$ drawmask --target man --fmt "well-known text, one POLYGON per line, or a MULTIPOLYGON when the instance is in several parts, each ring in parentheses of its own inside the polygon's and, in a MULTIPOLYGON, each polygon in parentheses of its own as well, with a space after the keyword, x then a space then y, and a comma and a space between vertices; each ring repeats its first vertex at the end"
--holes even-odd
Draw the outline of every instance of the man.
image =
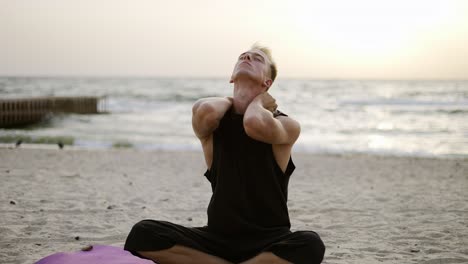
POLYGON ((262 263, 291 263, 302 264, 321 263, 326 248, 317 233, 310 231, 301 231, 291 232, 287 204, 287 189, 289 178, 295 168, 291 155, 291 150, 300 133, 300 127, 297 121, 276 110, 277 106, 274 98, 267 92, 276 77, 276 66, 272 59, 270 51, 266 48, 255 45, 250 49, 240 55, 233 71, 230 82, 234 84, 233 97, 200 99, 194 104, 192 122, 194 132, 201 142, 207 167, 205 175, 211 184, 213 194, 208 207, 208 224, 204 227, 189 228, 163 221, 143 220, 134 226, 127 239, 125 248, 134 254, 163 264, 170 263, 239 263, 247 264, 262 263))

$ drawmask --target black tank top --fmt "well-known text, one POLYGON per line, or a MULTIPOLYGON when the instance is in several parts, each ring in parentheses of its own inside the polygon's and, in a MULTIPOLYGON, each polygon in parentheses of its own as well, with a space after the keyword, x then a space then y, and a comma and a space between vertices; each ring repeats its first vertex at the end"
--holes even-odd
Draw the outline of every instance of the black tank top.
MULTIPOLYGON (((231 237, 276 234, 283 232, 289 232, 290 226, 287 204, 287 191, 289 178, 296 167, 290 158, 284 174, 276 161, 272 149, 272 145, 252 139, 246 134, 243 125, 243 115, 235 114, 231 109, 227 111, 213 135, 213 159, 211 168, 204 174, 210 182, 213 193, 208 208, 208 229, 216 233, 231 236, 231 237)), ((279 115, 287 116, 279 111, 279 115)))

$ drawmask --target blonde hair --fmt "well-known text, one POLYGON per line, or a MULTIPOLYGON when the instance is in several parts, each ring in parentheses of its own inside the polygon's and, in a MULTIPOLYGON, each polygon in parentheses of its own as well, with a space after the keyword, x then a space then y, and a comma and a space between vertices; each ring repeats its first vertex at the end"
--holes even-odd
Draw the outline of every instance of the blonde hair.
POLYGON ((277 68, 276 64, 273 60, 272 56, 271 51, 268 47, 260 45, 261 44, 256 43, 252 45, 251 50, 255 49, 258 50, 259 50, 266 54, 270 62, 270 76, 272 80, 273 83, 277 75, 277 68))

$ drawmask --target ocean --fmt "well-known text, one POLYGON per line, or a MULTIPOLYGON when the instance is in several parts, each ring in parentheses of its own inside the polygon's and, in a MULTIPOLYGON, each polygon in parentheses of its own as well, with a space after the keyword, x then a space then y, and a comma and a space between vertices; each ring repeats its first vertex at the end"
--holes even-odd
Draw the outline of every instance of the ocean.
MULTIPOLYGON (((320 80, 280 79, 275 82, 270 90, 271 95, 277 99, 278 109, 300 122, 301 133, 293 151, 319 153, 362 153, 423 156, 468 156, 468 81, 432 81, 410 80, 399 81, 371 80, 320 80)), ((39 124, 18 129, 0 129, 0 138, 24 136, 33 138, 50 137, 71 137, 75 146, 94 148, 109 148, 121 145, 141 149, 202 150, 192 130, 191 123, 191 107, 197 99, 204 97, 232 95, 232 86, 227 79, 217 78, 40 78, 0 77, 0 98, 16 98, 40 96, 103 96, 99 108, 107 114, 87 115, 71 114, 55 116, 39 124)))

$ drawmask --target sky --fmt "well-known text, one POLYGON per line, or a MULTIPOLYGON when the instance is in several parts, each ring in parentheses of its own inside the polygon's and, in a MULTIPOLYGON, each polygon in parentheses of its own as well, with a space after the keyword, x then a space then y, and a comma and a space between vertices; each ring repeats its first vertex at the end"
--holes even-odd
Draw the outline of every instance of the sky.
POLYGON ((278 78, 347 79, 468 79, 468 0, 328 0, 324 1, 304 0, 249 0, 224 1, 220 0, 164 0, 0 0, 0 76, 108 76, 151 77, 229 77, 238 55, 257 42, 270 47, 278 67, 278 78))

